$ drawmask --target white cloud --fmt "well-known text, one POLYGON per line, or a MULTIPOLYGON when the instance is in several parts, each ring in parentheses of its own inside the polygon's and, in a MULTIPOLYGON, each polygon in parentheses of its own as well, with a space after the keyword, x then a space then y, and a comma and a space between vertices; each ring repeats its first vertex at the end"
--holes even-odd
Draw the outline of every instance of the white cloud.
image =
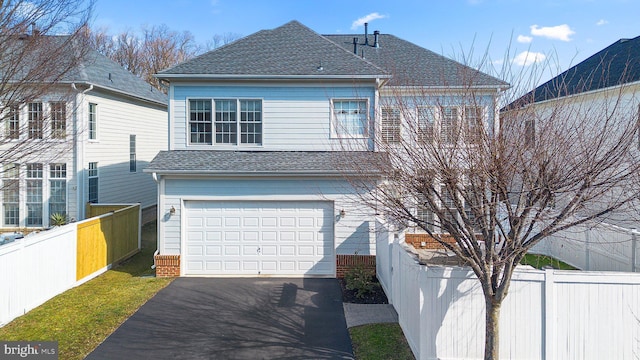
POLYGON ((598 26, 600 26, 608 24, 608 21, 604 19, 600 19, 596 24, 598 26))
POLYGON ((378 19, 386 18, 388 16, 384 15, 380 15, 379 13, 375 12, 374 12, 358 19, 353 22, 351 28, 353 30, 357 29, 359 26, 363 26, 364 24, 372 21, 378 19))
POLYGON ((537 36, 545 37, 550 39, 554 39, 564 41, 571 41, 570 36, 576 33, 566 24, 556 26, 548 27, 540 27, 537 25, 533 25, 530 27, 532 35, 537 36))
POLYGON ((515 64, 521 66, 527 66, 544 61, 546 58, 545 54, 534 52, 524 51, 517 55, 512 61, 515 64))
POLYGON ((520 43, 531 43, 533 39, 532 37, 523 35, 518 35, 517 40, 520 43))

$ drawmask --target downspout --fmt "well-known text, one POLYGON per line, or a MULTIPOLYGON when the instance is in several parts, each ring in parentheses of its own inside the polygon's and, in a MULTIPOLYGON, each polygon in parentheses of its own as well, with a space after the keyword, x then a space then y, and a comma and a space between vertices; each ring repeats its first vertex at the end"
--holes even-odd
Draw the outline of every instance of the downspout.
MULTIPOLYGON (((76 194, 77 198, 77 220, 84 219, 84 205, 85 173, 82 163, 84 158, 84 142, 78 140, 81 120, 78 115, 78 99, 76 96, 74 107, 74 115, 75 119, 74 124, 74 145, 73 149, 74 169, 74 173, 78 175, 79 169, 83 169, 81 176, 77 176, 76 194)), ((85 90, 79 90, 72 81, 71 86, 74 91, 82 95, 83 99, 87 92, 93 90, 93 83, 85 90)), ((82 99, 79 103, 83 103, 82 99)), ((83 115, 83 111, 79 112, 83 115)))
MULTIPOLYGON (((156 268, 156 256, 159 255, 159 247, 157 242, 157 248, 154 253, 153 258, 153 264, 151 267, 152 270, 156 268)), ((159 181, 157 177, 157 173, 153 172, 152 175, 153 180, 159 185, 159 181)), ((160 195, 158 191, 158 198, 157 213, 159 213, 160 205, 160 195)), ((160 227, 159 222, 157 225, 158 229, 160 227)), ((157 218, 159 218, 158 215, 157 218)), ((159 234, 159 232, 156 233, 159 234)))

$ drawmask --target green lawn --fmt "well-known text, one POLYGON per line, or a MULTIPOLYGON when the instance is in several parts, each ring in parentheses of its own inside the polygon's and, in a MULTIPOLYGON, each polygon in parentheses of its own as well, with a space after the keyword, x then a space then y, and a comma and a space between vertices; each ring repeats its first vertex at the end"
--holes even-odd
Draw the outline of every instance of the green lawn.
POLYGON ((352 341, 355 359, 360 360, 386 360, 415 359, 399 324, 395 323, 385 323, 381 324, 372 324, 359 326, 350 328, 349 331, 352 341))
POLYGON ((156 248, 156 222, 144 226, 142 230, 142 251, 121 265, 78 287, 66 291, 0 329, 0 339, 7 341, 59 341, 60 359, 82 359, 96 347, 124 321, 158 291, 167 285, 172 280, 165 278, 160 279, 153 277, 154 271, 150 268, 153 263, 153 253, 156 248))
POLYGON ((557 259, 548 256, 535 254, 526 254, 520 263, 524 265, 530 265, 537 269, 542 269, 543 267, 550 266, 555 269, 566 270, 577 270, 576 268, 557 259))

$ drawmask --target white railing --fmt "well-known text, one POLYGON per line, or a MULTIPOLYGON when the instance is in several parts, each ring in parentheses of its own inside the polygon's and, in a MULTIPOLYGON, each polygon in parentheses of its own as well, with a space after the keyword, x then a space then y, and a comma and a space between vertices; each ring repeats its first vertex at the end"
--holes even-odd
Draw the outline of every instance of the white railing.
POLYGON ((640 243, 638 239, 640 232, 633 229, 627 229, 607 224, 599 224, 595 227, 580 226, 554 234, 545 239, 534 247, 531 252, 547 255, 563 261, 581 270, 608 271, 617 271, 640 272, 640 243))
POLYGON ((4 325, 16 317, 22 315, 43 303, 52 297, 72 287, 76 282, 76 250, 77 228, 76 224, 71 224, 36 234, 29 235, 22 239, 0 246, 0 325, 4 325))
MULTIPOLYGON (((500 326, 500 358, 519 359, 636 359, 640 353, 640 274, 629 273, 540 270, 525 268, 515 271, 509 293, 502 306, 500 326)), ((388 246, 378 246, 378 257, 390 259, 392 272, 380 265, 378 276, 399 316, 399 322, 417 359, 482 359, 484 346, 484 299, 478 280, 468 268, 456 267, 428 267, 417 263, 415 255, 396 241, 388 246)))

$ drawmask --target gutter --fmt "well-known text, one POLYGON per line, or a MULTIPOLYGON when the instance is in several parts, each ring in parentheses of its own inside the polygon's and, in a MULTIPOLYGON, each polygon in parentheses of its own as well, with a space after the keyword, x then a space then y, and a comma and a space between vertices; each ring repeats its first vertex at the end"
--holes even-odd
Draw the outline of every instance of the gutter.
POLYGON ((380 74, 376 75, 330 75, 326 76, 312 75, 262 75, 232 74, 155 74, 154 77, 160 79, 187 79, 200 80, 204 79, 237 80, 272 80, 285 79, 289 80, 294 79, 303 79, 305 80, 310 79, 314 80, 329 79, 343 79, 347 80, 360 79, 367 79, 390 78, 392 77, 389 75, 384 75, 380 74))
POLYGON ((143 172, 152 173, 152 176, 163 175, 179 175, 196 176, 219 177, 254 177, 258 176, 267 177, 284 177, 307 176, 321 177, 368 176, 382 176, 377 172, 350 172, 346 171, 342 172, 313 170, 314 171, 297 171, 293 172, 275 171, 239 171, 211 170, 207 171, 197 170, 166 170, 150 169, 148 168, 143 170, 143 172))

